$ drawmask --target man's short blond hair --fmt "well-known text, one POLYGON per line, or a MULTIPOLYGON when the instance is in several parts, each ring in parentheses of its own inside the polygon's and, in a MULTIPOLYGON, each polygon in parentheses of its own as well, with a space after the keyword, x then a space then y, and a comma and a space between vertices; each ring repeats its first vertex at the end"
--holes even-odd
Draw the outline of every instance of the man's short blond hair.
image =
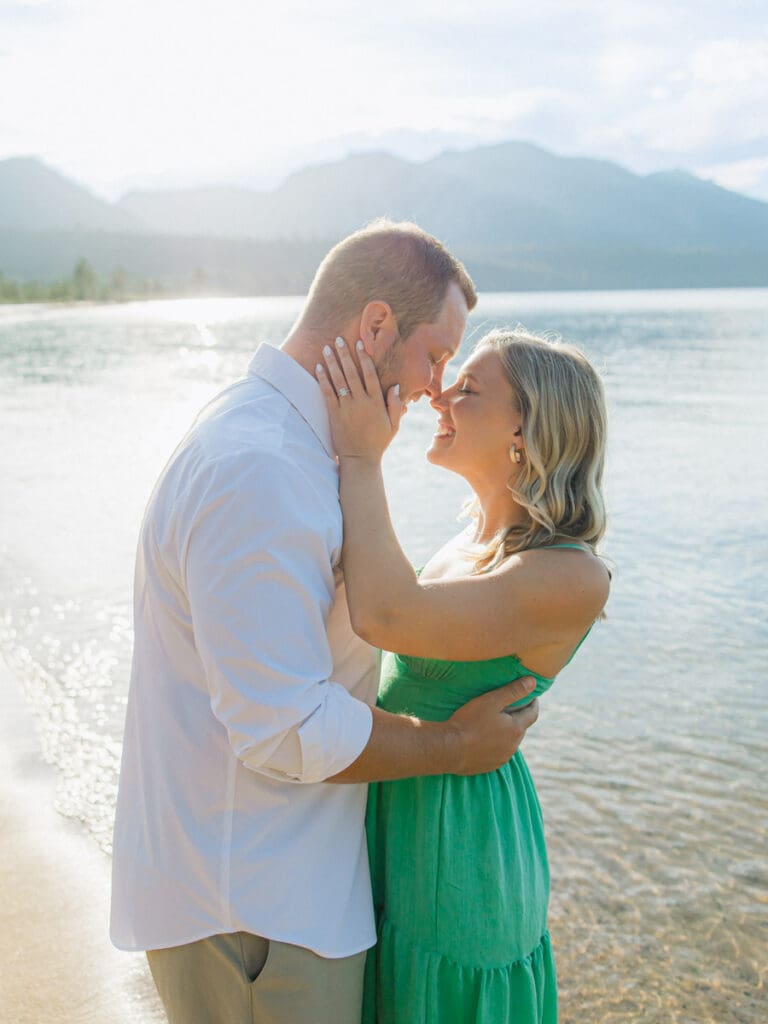
POLYGON ((324 258, 313 280, 300 322, 304 328, 314 333, 331 335, 339 332, 373 300, 386 302, 392 310, 401 340, 405 340, 419 324, 436 322, 450 284, 455 281, 460 287, 469 310, 477 304, 477 294, 473 283, 463 264, 438 240, 413 223, 378 219, 339 242, 324 258))

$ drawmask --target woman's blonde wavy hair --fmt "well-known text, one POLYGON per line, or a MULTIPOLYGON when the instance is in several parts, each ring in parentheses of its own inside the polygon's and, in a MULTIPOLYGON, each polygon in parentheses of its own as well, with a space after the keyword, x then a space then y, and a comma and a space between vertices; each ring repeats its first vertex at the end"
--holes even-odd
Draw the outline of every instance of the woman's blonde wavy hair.
MULTIPOLYGON (((605 531, 606 519, 601 487, 604 467, 607 420, 604 391, 600 377, 581 351, 553 336, 538 336, 519 326, 513 330, 501 329, 492 331, 479 340, 474 350, 492 349, 499 356, 516 399, 522 419, 523 460, 508 486, 515 500, 529 513, 528 522, 514 525, 496 536, 476 558, 475 572, 489 569, 512 553, 561 541, 582 543, 594 551, 605 531)), ((477 516, 475 499, 464 510, 477 516)))

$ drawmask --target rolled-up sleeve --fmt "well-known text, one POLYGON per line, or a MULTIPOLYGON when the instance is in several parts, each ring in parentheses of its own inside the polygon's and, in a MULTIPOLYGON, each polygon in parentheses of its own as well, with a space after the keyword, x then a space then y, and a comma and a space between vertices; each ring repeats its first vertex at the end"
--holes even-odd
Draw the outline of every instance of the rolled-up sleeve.
POLYGON ((189 601, 195 645, 204 666, 213 713, 226 729, 233 752, 249 769, 288 781, 310 783, 324 780, 351 765, 367 744, 372 726, 372 710, 331 679, 333 663, 325 628, 335 593, 332 559, 336 542, 333 510, 327 507, 308 479, 278 456, 248 452, 246 456, 232 456, 207 467, 198 483, 193 515, 181 539, 184 585, 189 601))

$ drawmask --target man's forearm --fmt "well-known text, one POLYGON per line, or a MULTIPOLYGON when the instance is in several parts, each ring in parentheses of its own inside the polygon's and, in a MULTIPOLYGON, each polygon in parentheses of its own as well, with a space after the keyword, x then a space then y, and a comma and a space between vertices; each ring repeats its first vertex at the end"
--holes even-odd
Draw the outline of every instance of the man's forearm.
POLYGON ((350 783, 392 780, 410 777, 443 774, 471 775, 495 770, 514 755, 528 727, 536 721, 539 706, 535 700, 522 709, 509 713, 506 708, 529 695, 536 685, 532 677, 523 677, 468 702, 444 722, 430 722, 411 717, 391 714, 373 707, 373 727, 367 744, 359 756, 347 768, 326 780, 335 783, 350 783))
POLYGON ((378 708, 373 708, 373 727, 368 743, 359 756, 347 768, 325 781, 335 783, 354 783, 392 780, 425 775, 444 774, 457 771, 461 756, 461 737, 457 729, 448 722, 431 722, 408 716, 391 714, 378 708))

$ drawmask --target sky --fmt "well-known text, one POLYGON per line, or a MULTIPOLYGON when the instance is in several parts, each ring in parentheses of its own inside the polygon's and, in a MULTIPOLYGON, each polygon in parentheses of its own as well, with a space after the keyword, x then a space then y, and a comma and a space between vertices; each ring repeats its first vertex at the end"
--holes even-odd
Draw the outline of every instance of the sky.
POLYGON ((511 139, 533 142, 556 153, 611 159, 638 173, 679 167, 768 202, 768 0, 427 0, 396 0, 368 5, 361 0, 272 0, 0 0, 0 156, 35 155, 109 199, 133 188, 225 183, 272 187, 297 166, 343 157, 350 150, 383 149, 409 159, 423 160, 443 150, 511 139))

